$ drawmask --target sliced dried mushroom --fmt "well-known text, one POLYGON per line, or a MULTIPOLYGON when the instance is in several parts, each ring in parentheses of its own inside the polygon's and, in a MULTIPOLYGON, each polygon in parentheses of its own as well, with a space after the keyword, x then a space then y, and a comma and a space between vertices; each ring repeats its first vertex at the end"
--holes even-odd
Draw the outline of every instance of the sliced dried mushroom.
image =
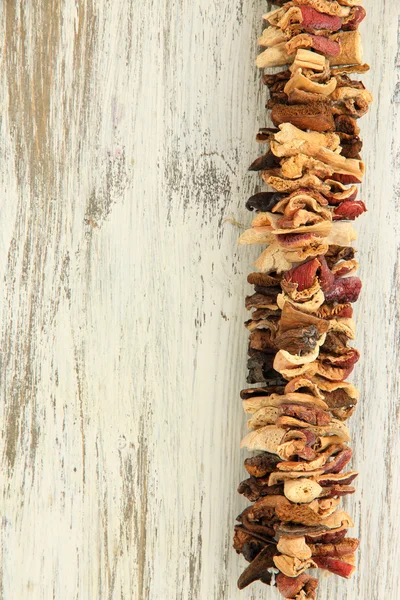
POLYGON ((273 559, 275 566, 284 574, 289 577, 296 577, 300 575, 310 568, 316 568, 317 566, 312 559, 302 560, 284 555, 275 555, 273 559))
POLYGON ((253 476, 241 482, 238 487, 238 493, 243 495, 252 502, 254 502, 265 496, 274 495, 282 495, 283 491, 281 485, 271 486, 268 485, 268 477, 253 477, 253 476))
POLYGON ((276 582, 279 592, 288 600, 316 600, 316 590, 318 586, 318 580, 305 573, 300 574, 297 578, 289 577, 282 573, 279 573, 276 578, 276 582))
POLYGON ((277 545, 277 549, 280 553, 294 558, 298 558, 302 560, 306 560, 312 557, 312 553, 311 549, 306 543, 304 537, 281 536, 279 540, 277 545))
POLYGON ((296 480, 285 480, 284 485, 284 493, 285 497, 292 502, 301 504, 304 503, 308 503, 319 497, 323 489, 318 483, 308 478, 300 478, 296 480))
POLYGON ((244 465, 248 473, 252 476, 257 478, 264 477, 275 470, 276 464, 280 461, 279 457, 272 453, 265 452, 253 457, 245 460, 244 465))
MULTIPOLYGON (((341 541, 336 543, 324 543, 320 544, 318 543, 307 546, 310 550, 313 556, 322 556, 339 557, 347 555, 352 554, 356 551, 359 545, 359 540, 352 538, 346 538, 341 541)), ((279 545, 278 546, 278 550, 281 551, 279 545)))
POLYGON ((249 450, 261 450, 277 454, 278 447, 284 434, 284 430, 274 425, 268 425, 258 429, 247 434, 243 439, 241 443, 241 448, 246 448, 249 450))
POLYGON ((271 583, 272 575, 269 571, 270 568, 274 567, 273 557, 278 553, 276 546, 271 544, 265 547, 254 559, 241 575, 238 581, 238 585, 239 589, 243 589, 255 581, 260 580, 264 583, 269 585, 271 583))

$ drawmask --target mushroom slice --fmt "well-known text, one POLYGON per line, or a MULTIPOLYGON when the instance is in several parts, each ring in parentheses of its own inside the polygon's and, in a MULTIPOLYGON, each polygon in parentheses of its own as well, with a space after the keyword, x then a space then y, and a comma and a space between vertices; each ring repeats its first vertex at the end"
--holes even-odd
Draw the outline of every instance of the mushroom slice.
POLYGON ((279 415, 278 409, 271 407, 263 407, 254 413, 252 417, 248 420, 247 425, 248 429, 253 430, 275 423, 279 415))
POLYGON ((302 312, 309 313, 315 313, 318 308, 325 302, 325 298, 324 293, 321 289, 318 289, 313 296, 313 297, 306 301, 298 302, 285 293, 279 294, 277 297, 277 303, 278 307, 282 310, 284 309, 286 303, 289 303, 293 308, 297 309, 302 312))
POLYGON ((316 426, 291 417, 287 417, 283 416, 278 419, 276 423, 278 427, 287 427, 306 428, 318 436, 322 436, 331 434, 336 436, 341 439, 342 442, 349 442, 351 438, 347 426, 342 422, 336 419, 332 419, 330 424, 325 426, 316 426))
POLYGON ((279 8, 268 13, 263 16, 263 20, 267 21, 272 25, 276 26, 284 30, 290 25, 294 23, 301 23, 303 19, 301 9, 292 6, 288 8, 286 7, 279 8))
POLYGON ((252 227, 244 232, 239 238, 238 243, 242 245, 247 244, 270 244, 273 240, 272 232, 270 226, 265 226, 263 227, 252 227))
POLYGON ((264 452, 253 457, 249 458, 245 460, 244 465, 249 475, 256 478, 260 478, 264 477, 275 470, 276 466, 280 459, 275 455, 267 452, 264 452))
POLYGON ((296 577, 300 575, 310 568, 315 568, 318 566, 310 559, 306 560, 302 560, 288 556, 281 554, 283 555, 277 555, 273 557, 274 564, 281 572, 289 577, 296 577))
POLYGON ((304 537, 281 536, 277 545, 277 549, 280 553, 290 557, 297 558, 302 560, 306 560, 312 557, 312 553, 310 547, 306 543, 304 537))
POLYGON ((299 392, 306 393, 310 395, 313 395, 317 398, 323 399, 324 397, 319 388, 317 384, 310 379, 300 376, 289 381, 285 387, 284 392, 286 394, 299 392))
MULTIPOLYGON (((295 234, 306 233, 311 233, 309 232, 317 233, 320 237, 324 237, 328 236, 334 224, 329 220, 325 220, 309 225, 301 225, 295 228, 295 234)), ((289 234, 293 233, 293 227, 280 227, 280 221, 282 221, 281 215, 272 213, 268 213, 268 218, 271 224, 270 232, 274 235, 289 234)), ((264 229, 262 228, 256 228, 259 229, 264 229)))
POLYGON ((319 497, 323 490, 323 488, 316 482, 308 478, 301 478, 292 480, 288 479, 284 481, 284 494, 287 499, 295 503, 308 503, 319 497))
POLYGON ((270 486, 289 480, 295 480, 305 478, 310 478, 314 479, 322 475, 324 470, 319 469, 318 470, 310 471, 305 473, 303 472, 283 472, 278 471, 271 473, 269 477, 268 484, 270 486))
POLYGON ((255 63, 258 68, 264 68, 269 67, 282 66, 293 62, 293 57, 288 54, 286 47, 286 42, 282 42, 268 48, 257 56, 255 63))
POLYGON ((265 547, 252 561, 239 578, 238 583, 238 588, 243 589, 255 581, 260 580, 264 583, 271 584, 272 574, 267 570, 275 566, 274 564, 273 558, 278 551, 275 545, 271 544, 265 547))
MULTIPOLYGON (((327 97, 331 95, 335 90, 337 86, 337 81, 333 76, 328 83, 319 83, 312 81, 303 75, 301 68, 298 68, 284 87, 284 93, 288 95, 295 90, 302 90, 310 93, 321 94, 327 97)), ((301 64, 305 65, 308 64, 304 62, 301 64)))
POLYGON ((350 246, 351 242, 357 239, 357 234, 354 228, 351 224, 344 222, 336 221, 338 222, 334 222, 330 233, 326 241, 330 245, 350 246))
POLYGON ((285 431, 281 428, 274 425, 267 425, 247 434, 243 439, 240 446, 242 448, 246 448, 249 450, 263 450, 274 454, 278 454, 277 450, 285 431))
POLYGON ((294 404, 314 407, 323 410, 329 410, 328 406, 322 399, 303 393, 297 393, 296 392, 283 395, 277 394, 272 394, 268 396, 256 396, 242 400, 242 404, 245 414, 255 414, 261 409, 268 407, 272 407, 276 409, 283 404, 294 404))
POLYGON ((292 262, 288 259, 286 254, 278 242, 276 241, 268 246, 254 263, 254 266, 263 273, 270 273, 275 271, 279 274, 288 270, 292 267, 292 262))
POLYGON ((272 47, 278 44, 281 44, 287 42, 286 35, 279 28, 272 26, 265 28, 262 34, 258 39, 258 44, 263 47, 267 48, 272 47))
MULTIPOLYGON (((279 126, 279 132, 274 135, 274 140, 280 144, 283 144, 293 142, 306 142, 315 145, 321 146, 332 151, 337 150, 340 146, 340 137, 335 133, 329 133, 307 132, 300 129, 290 123, 284 123, 279 126)), ((307 191, 303 191, 303 193, 307 193, 307 191)))
POLYGON ((278 174, 275 170, 268 170, 261 172, 262 179, 269 185, 279 192, 292 192, 301 188, 312 188, 323 194, 329 194, 331 190, 331 184, 322 180, 315 175, 307 173, 295 180, 288 180, 282 177, 282 175, 278 170, 278 174))

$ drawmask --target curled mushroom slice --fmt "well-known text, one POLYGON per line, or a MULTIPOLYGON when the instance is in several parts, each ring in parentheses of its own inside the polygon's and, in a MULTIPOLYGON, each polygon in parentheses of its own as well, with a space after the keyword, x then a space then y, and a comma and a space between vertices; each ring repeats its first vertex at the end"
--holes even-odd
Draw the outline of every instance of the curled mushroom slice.
POLYGON ((305 393, 309 395, 313 395, 318 398, 323 399, 323 395, 317 385, 310 379, 306 377, 299 376, 289 381, 285 387, 284 394, 299 392, 305 393))
POLYGON ((318 83, 310 80, 302 74, 302 68, 299 68, 285 85, 284 92, 288 95, 295 90, 302 90, 311 93, 320 94, 324 96, 329 96, 336 90, 337 82, 333 76, 328 83, 318 83))
POLYGON ((311 559, 303 560, 296 558, 291 557, 281 554, 283 555, 277 555, 273 557, 274 564, 281 572, 289 577, 296 577, 303 573, 307 570, 311 568, 316 568, 317 566, 311 559))
POLYGON ((317 289, 314 293, 312 297, 308 299, 302 299, 297 302, 298 296, 294 299, 286 293, 278 294, 276 299, 277 305, 282 311, 286 303, 289 303, 293 308, 306 313, 311 314, 315 313, 322 304, 324 303, 325 299, 324 293, 321 289, 317 289))
POLYGON ((323 489, 318 483, 308 478, 300 478, 296 480, 284 480, 284 494, 287 499, 295 503, 308 503, 319 497, 323 489))

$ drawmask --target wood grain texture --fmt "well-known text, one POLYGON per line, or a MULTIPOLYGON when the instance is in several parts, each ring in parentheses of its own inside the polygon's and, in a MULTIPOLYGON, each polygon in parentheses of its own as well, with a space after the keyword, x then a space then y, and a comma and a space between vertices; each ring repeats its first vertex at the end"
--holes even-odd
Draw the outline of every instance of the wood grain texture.
MULTIPOLYGON (((75 0, 4 1, 0 9, 2 49, 1 60, 0 184, 2 189, 0 252, 1 303, 0 404, 1 441, 0 496, 0 596, 2 600, 129 600, 271 600, 279 594, 259 584, 239 593, 235 582, 245 563, 231 548, 233 521, 245 504, 235 490, 244 473, 239 443, 245 424, 238 393, 244 385, 247 331, 243 328, 245 279, 256 250, 237 248, 238 228, 225 219, 249 222, 243 203, 259 184, 256 176, 245 171, 258 151, 253 135, 265 121, 265 94, 253 62, 265 4, 260 0, 159 0, 75 0)), ((377 99, 362 123, 367 174, 362 191, 370 212, 358 221, 363 296, 358 306, 358 344, 363 357, 355 377, 363 395, 352 424, 356 465, 360 471, 357 495, 345 503, 361 535, 359 571, 350 583, 331 576, 321 583, 320 600, 386 600, 400 598, 398 551, 400 520, 399 475, 400 267, 400 8, 396 0, 363 1, 370 15, 362 29, 367 60, 373 68, 364 80, 377 99)))

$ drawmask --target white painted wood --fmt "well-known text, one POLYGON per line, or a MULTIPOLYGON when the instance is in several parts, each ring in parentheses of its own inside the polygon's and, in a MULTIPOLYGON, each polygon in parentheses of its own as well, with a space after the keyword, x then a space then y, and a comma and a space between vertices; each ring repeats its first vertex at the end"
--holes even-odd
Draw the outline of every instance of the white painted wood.
MULTIPOLYGON (((243 203, 260 182, 245 170, 259 152, 253 137, 265 120, 265 93, 253 63, 265 2, 235 0, 45 1, 10 1, 1 4, 1 68, 0 180, 2 193, 0 251, 1 308, 0 405, 1 441, 0 499, 1 529, 0 592, 1 600, 133 599, 138 600, 254 600, 279 598, 277 592, 258 584, 240 593, 235 585, 245 561, 232 550, 233 521, 245 504, 235 490, 244 473, 238 441, 245 430, 239 395, 246 376, 245 278, 256 251, 236 247, 238 231, 226 218, 250 222, 243 203)), ((395 0, 363 1, 370 14, 363 30, 366 58, 373 68, 364 80, 377 99, 362 123, 368 172, 362 192, 370 211, 358 223, 363 294, 358 309, 358 346, 364 355, 355 378, 363 396, 352 424, 356 465, 360 471, 357 495, 347 502, 361 536, 359 572, 350 583, 331 576, 321 584, 319 599, 400 599, 398 567, 399 516, 399 468, 398 395, 399 349, 400 63, 398 44, 400 8, 395 0)))

